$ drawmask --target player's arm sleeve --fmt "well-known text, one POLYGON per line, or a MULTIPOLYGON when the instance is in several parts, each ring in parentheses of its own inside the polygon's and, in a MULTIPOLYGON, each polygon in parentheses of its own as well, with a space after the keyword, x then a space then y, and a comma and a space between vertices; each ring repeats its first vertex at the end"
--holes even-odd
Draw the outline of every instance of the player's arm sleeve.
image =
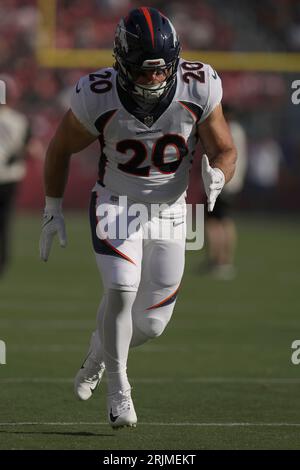
POLYGON ((200 123, 204 121, 215 108, 219 104, 221 103, 222 98, 223 94, 222 83, 220 78, 216 71, 210 66, 208 66, 207 74, 208 86, 208 90, 207 101, 200 120, 200 123))
POLYGON ((79 81, 74 88, 72 93, 71 98, 70 106, 72 111, 76 117, 85 128, 93 135, 98 136, 99 132, 95 127, 93 118, 90 111, 89 112, 90 91, 89 85, 87 77, 82 77, 79 81))

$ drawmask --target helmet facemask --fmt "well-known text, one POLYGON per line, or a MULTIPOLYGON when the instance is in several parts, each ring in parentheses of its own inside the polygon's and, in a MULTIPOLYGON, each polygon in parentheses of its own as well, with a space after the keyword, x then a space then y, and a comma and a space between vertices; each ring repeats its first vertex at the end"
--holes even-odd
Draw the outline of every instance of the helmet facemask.
POLYGON ((117 67, 120 79, 120 83, 122 87, 133 95, 144 100, 145 102, 154 103, 160 100, 165 95, 166 95, 174 83, 176 76, 178 62, 177 58, 176 63, 155 67, 145 67, 147 66, 140 67, 131 64, 116 57, 117 67), (165 74, 165 79, 159 83, 153 84, 145 84, 137 83, 137 80, 142 77, 147 75, 148 71, 154 71, 165 74))

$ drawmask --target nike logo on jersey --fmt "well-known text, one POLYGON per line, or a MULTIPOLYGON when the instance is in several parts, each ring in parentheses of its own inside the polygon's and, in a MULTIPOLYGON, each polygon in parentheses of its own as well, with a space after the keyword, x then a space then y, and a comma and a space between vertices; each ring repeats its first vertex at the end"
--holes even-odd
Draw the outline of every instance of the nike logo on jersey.
POLYGON ((161 133, 162 131, 162 129, 153 129, 155 130, 150 130, 140 131, 136 132, 136 135, 151 134, 157 133, 161 133))
POLYGON ((212 75, 213 78, 216 79, 218 78, 218 76, 215 70, 213 71, 214 73, 212 75))
POLYGON ((178 222, 174 221, 173 224, 174 228, 176 226, 178 226, 184 223, 184 221, 180 221, 178 222))
POLYGON ((81 90, 82 89, 78 87, 78 82, 76 85, 76 93, 79 93, 81 90))
POLYGON ((111 408, 110 415, 110 419, 113 423, 114 422, 118 419, 119 415, 115 416, 112 414, 112 410, 111 408))

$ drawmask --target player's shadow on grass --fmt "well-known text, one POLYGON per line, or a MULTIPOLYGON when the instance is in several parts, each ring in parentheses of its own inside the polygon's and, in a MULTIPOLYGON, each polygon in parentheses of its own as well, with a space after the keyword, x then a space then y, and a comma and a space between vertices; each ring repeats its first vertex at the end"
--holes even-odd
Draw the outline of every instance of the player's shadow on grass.
POLYGON ((0 433, 12 434, 35 435, 39 434, 40 435, 58 435, 69 436, 90 437, 113 437, 117 434, 113 433, 109 434, 102 433, 84 432, 73 432, 51 431, 17 431, 1 430, 0 433))

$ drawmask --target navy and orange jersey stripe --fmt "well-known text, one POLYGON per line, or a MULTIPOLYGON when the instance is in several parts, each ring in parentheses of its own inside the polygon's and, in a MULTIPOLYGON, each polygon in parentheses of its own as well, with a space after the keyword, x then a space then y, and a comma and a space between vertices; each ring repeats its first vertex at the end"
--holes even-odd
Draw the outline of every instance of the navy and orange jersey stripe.
POLYGON ((98 178, 100 182, 104 185, 104 178, 107 161, 107 158, 103 150, 105 145, 104 136, 104 130, 109 121, 110 121, 116 112, 118 110, 114 109, 113 109, 99 116, 94 123, 99 133, 99 137, 98 137, 100 145, 101 151, 101 152, 98 165, 98 178))
POLYGON ((192 114, 196 122, 197 122, 200 120, 203 113, 203 109, 200 106, 190 102, 181 100, 180 99, 179 103, 192 114))

